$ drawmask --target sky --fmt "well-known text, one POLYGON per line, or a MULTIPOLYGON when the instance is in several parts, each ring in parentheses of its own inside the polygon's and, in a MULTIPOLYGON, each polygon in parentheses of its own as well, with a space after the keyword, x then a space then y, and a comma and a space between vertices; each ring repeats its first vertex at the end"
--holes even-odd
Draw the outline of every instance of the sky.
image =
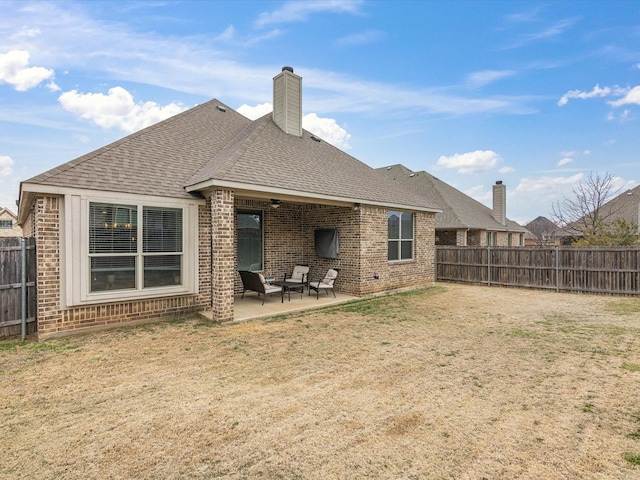
POLYGON ((500 179, 507 187, 507 217, 524 224, 541 215, 550 217, 553 203, 567 196, 591 173, 610 173, 621 190, 634 187, 640 180, 640 1, 432 1, 336 0, 312 1, 67 1, 41 2, 0 0, 0 205, 15 212, 20 182, 182 111, 215 98, 253 119, 271 111, 273 77, 288 65, 303 78, 303 126, 373 168, 401 164, 414 171, 426 171, 490 207, 493 184, 500 179))

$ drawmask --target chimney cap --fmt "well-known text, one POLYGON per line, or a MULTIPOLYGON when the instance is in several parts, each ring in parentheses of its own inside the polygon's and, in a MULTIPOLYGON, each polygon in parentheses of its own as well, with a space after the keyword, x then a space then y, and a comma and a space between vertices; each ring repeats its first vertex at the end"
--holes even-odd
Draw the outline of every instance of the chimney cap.
POLYGON ((497 182, 496 180, 496 185, 502 185, 503 181, 502 183, 502 180, 498 180, 497 182))
POLYGON ((283 66, 282 69, 283 73, 285 71, 290 71, 288 72, 294 73, 294 71, 293 67, 289 66, 283 66))

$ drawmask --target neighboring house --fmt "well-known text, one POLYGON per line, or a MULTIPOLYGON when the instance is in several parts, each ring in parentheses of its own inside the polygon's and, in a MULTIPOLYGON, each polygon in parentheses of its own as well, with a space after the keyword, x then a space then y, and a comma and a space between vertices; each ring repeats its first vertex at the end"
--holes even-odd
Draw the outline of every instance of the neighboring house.
POLYGON ((234 294, 242 292, 238 270, 251 269, 278 278, 299 263, 310 264, 312 277, 325 273, 328 268, 340 268, 338 290, 357 296, 398 289, 430 285, 434 282, 434 242, 435 208, 428 199, 408 192, 356 159, 302 129, 302 79, 286 66, 273 80, 273 113, 252 121, 217 100, 209 101, 21 183, 19 222, 35 236, 38 255, 38 334, 40 339, 77 331, 148 320, 156 317, 208 310, 215 321, 226 322, 234 319, 234 294), (339 254, 333 259, 318 257, 314 247, 315 230, 332 229, 338 232, 339 254))
POLYGON ((607 223, 611 223, 615 219, 624 219, 628 224, 636 226, 638 233, 640 233, 640 185, 632 189, 627 190, 606 203, 601 208, 607 217, 607 223))
POLYGON ((539 216, 525 226, 528 232, 525 236, 525 246, 558 246, 563 244, 563 231, 549 219, 543 216, 539 216))
MULTIPOLYGON (((601 206, 598 211, 598 216, 601 220, 605 229, 613 228, 612 226, 616 220, 621 219, 625 220, 629 226, 633 226, 640 236, 640 185, 632 189, 627 190, 608 201, 601 206)), ((557 236, 562 237, 562 244, 569 245, 579 240, 583 237, 584 225, 591 225, 592 221, 585 215, 580 221, 570 223, 557 232, 557 236)))
POLYGON ((499 181, 493 187, 493 210, 489 208, 439 179, 424 171, 414 172, 401 165, 397 164, 392 166, 382 167, 377 170, 400 185, 404 189, 417 193, 430 203, 442 209, 441 213, 436 214, 436 245, 476 246, 524 246, 524 237, 528 230, 506 217, 506 186, 499 181))
POLYGON ((18 225, 17 216, 13 212, 6 208, 0 208, 0 238, 5 237, 22 237, 23 233, 22 228, 18 225))

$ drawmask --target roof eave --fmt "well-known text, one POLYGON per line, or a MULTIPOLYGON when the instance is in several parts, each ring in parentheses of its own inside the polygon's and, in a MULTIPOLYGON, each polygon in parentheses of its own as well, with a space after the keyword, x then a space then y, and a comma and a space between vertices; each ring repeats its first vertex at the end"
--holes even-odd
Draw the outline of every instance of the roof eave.
POLYGON ((352 197, 345 197, 300 191, 277 187, 268 186, 229 181, 209 179, 205 181, 201 182, 185 187, 187 192, 201 191, 217 187, 225 188, 234 190, 239 196, 252 196, 258 198, 270 199, 276 197, 280 200, 286 200, 302 202, 308 202, 312 200, 317 203, 343 206, 347 205, 360 204, 406 210, 419 211, 431 213, 441 213, 442 210, 430 207, 403 204, 391 202, 383 202, 367 199, 352 197))

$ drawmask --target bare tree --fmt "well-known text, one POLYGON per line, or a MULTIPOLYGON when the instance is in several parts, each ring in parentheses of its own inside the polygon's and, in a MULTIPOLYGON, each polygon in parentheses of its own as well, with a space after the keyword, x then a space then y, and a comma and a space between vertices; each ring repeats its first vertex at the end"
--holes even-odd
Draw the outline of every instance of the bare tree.
POLYGON ((615 219, 617 211, 613 205, 606 205, 609 201, 619 194, 620 190, 614 183, 614 177, 609 173, 602 174, 590 172, 588 176, 580 182, 578 186, 573 189, 571 197, 565 197, 552 205, 552 218, 555 223, 564 228, 566 232, 574 236, 584 239, 588 242, 590 238, 602 236, 615 219))

